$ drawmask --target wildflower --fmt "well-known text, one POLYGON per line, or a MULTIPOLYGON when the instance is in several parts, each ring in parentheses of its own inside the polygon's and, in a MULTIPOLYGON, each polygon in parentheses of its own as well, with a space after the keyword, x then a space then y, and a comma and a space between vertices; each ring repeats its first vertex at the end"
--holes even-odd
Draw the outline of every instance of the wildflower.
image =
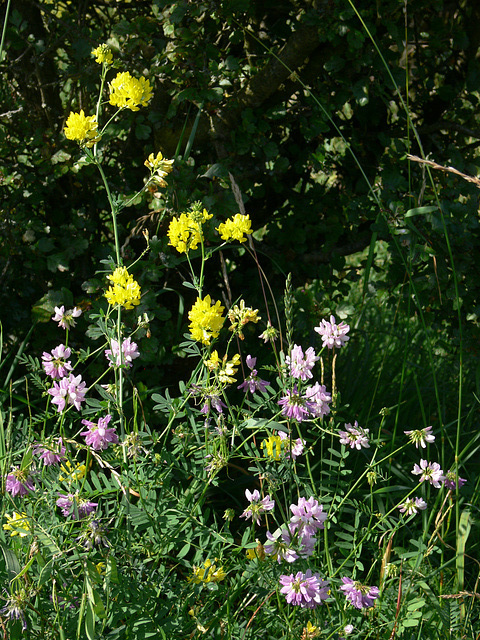
POLYGON ((105 355, 109 361, 109 366, 123 366, 130 369, 133 365, 133 360, 140 356, 136 342, 132 342, 130 336, 122 341, 122 354, 120 354, 119 343, 117 340, 111 339, 110 344, 110 349, 105 350, 105 355))
POLYGON ((312 496, 307 500, 304 498, 300 498, 297 504, 289 505, 293 515, 290 520, 290 531, 298 530, 299 535, 313 536, 318 529, 324 529, 324 523, 327 519, 327 515, 323 510, 323 505, 320 505, 316 499, 312 496))
POLYGON ((78 463, 75 468, 72 468, 72 464, 67 460, 60 468, 61 471, 67 475, 64 476, 60 475, 59 480, 63 482, 65 481, 69 483, 73 481, 80 480, 86 475, 86 464, 78 463))
MULTIPOLYGON (((353 632, 354 628, 354 626, 350 624, 349 624, 345 626, 343 630, 343 634, 345 634, 345 636, 349 635, 353 632)), ((339 639, 337 640, 344 640, 346 639, 342 637, 344 636, 339 636, 339 639)))
POLYGON ((140 437, 137 433, 131 433, 126 436, 124 442, 123 440, 122 446, 126 449, 127 453, 127 457, 136 459, 139 455, 148 456, 149 454, 148 450, 142 445, 142 441, 140 437))
POLYGON ((99 141, 101 137, 98 132, 98 124, 96 116, 85 116, 84 112, 82 109, 79 114, 71 111, 66 121, 66 125, 64 129, 64 133, 67 139, 77 141, 81 147, 85 147, 90 148, 99 141))
POLYGON ((418 497, 414 499, 412 498, 407 498, 404 503, 402 503, 399 507, 400 512, 406 514, 407 516, 416 514, 418 510, 425 510, 427 507, 427 503, 421 498, 418 497))
MULTIPOLYGON (((217 565, 212 563, 208 558, 203 564, 203 567, 198 567, 194 566, 193 571, 193 576, 189 577, 188 581, 195 584, 215 582, 221 582, 227 575, 223 569, 223 567, 217 567, 217 565)), ((218 562, 217 557, 214 562, 218 562)))
POLYGON ((231 323, 229 330, 238 336, 242 340, 244 339, 243 328, 249 322, 257 323, 262 318, 257 314, 259 313, 258 309, 253 310, 252 308, 246 307, 243 298, 238 305, 234 305, 229 311, 227 315, 231 323))
POLYGON ((290 355, 286 357, 286 363, 290 368, 290 374, 293 378, 300 379, 304 381, 313 377, 311 371, 315 363, 320 357, 316 356, 313 347, 309 347, 304 354, 301 346, 294 345, 290 355))
POLYGON ((30 535, 32 529, 31 524, 28 519, 26 513, 22 512, 22 513, 13 512, 11 517, 8 513, 5 513, 5 517, 7 520, 7 524, 3 524, 3 529, 7 531, 11 531, 10 536, 16 536, 25 537, 30 535))
POLYGON ((264 449, 265 457, 271 458, 278 462, 281 458, 282 448, 282 439, 278 436, 272 435, 267 439, 263 440, 261 444, 261 449, 264 449))
POLYGON ((113 62, 113 56, 112 52, 110 48, 107 44, 100 44, 99 46, 91 51, 91 55, 95 56, 95 60, 98 64, 102 64, 111 65, 113 62))
POLYGON ((229 522, 232 522, 235 516, 235 511, 231 508, 227 508, 224 513, 223 518, 224 519, 229 522))
POLYGON ((72 309, 65 312, 65 306, 55 307, 55 314, 52 318, 53 321, 58 322, 58 326, 65 330, 70 328, 76 326, 75 318, 79 317, 82 313, 81 309, 76 307, 72 309))
POLYGON ((126 267, 121 266, 116 268, 113 274, 106 276, 114 284, 106 291, 105 296, 109 304, 113 306, 117 304, 122 306, 128 310, 132 309, 140 303, 141 290, 139 285, 128 272, 126 267))
POLYGON ((435 441, 435 436, 429 433, 433 428, 430 426, 419 430, 403 431, 408 436, 411 443, 415 445, 418 450, 419 443, 422 448, 426 448, 426 443, 431 443, 435 441))
POLYGON ((165 159, 160 151, 155 157, 152 152, 148 157, 143 164, 150 170, 151 174, 150 179, 164 188, 168 185, 164 179, 172 170, 174 160, 169 160, 165 159))
POLYGON ((309 409, 314 417, 322 417, 330 413, 330 404, 332 400, 331 394, 327 393, 325 385, 321 385, 317 382, 312 386, 310 386, 305 389, 305 397, 308 402, 309 409))
POLYGON ((295 441, 290 441, 290 438, 288 434, 280 431, 278 435, 284 444, 285 454, 288 459, 291 456, 295 461, 298 456, 303 455, 305 445, 305 441, 298 437, 295 441))
POLYGON ((345 424, 345 431, 341 430, 339 431, 340 439, 340 443, 359 450, 363 447, 368 449, 370 447, 368 437, 369 429, 364 429, 359 426, 356 420, 353 427, 350 423, 345 424))
POLYGON ((330 317, 330 322, 324 319, 323 318, 319 326, 313 329, 322 336, 322 346, 331 349, 335 347, 341 348, 350 338, 346 334, 350 331, 350 326, 344 323, 343 321, 337 326, 335 318, 332 314, 330 317))
POLYGON ((147 106, 152 96, 152 88, 149 81, 143 77, 137 79, 131 76, 129 72, 119 72, 109 85, 110 91, 110 96, 109 100, 110 104, 119 108, 128 108, 133 111, 138 111, 140 106, 147 106))
POLYGON ((101 545, 109 548, 110 544, 106 536, 107 531, 100 521, 95 519, 90 519, 87 523, 81 535, 75 540, 83 545, 86 549, 90 550, 95 546, 100 547, 101 545))
POLYGON ((260 498, 259 490, 254 490, 253 493, 246 489, 245 494, 250 503, 249 507, 239 516, 247 519, 252 516, 252 521, 255 521, 258 526, 260 523, 260 516, 264 513, 273 509, 275 505, 275 501, 270 499, 270 495, 265 496, 261 501, 260 498))
POLYGON ((266 388, 270 383, 259 378, 257 370, 255 369, 256 361, 257 359, 248 354, 246 359, 246 363, 251 372, 244 382, 236 388, 241 389, 246 393, 249 391, 254 394, 257 391, 264 392, 266 388))
POLYGON ((257 559, 261 560, 265 560, 265 552, 264 547, 257 538, 256 540, 257 544, 257 548, 251 548, 246 550, 246 557, 250 560, 257 559))
POLYGON ((62 378, 58 384, 55 380, 54 382, 54 386, 46 391, 53 397, 52 404, 57 405, 57 411, 60 412, 64 410, 66 404, 75 406, 76 410, 80 410, 81 404, 85 399, 84 397, 86 392, 86 383, 82 381, 82 375, 75 376, 71 373, 68 378, 62 378))
POLYGON ((57 439, 56 445, 51 444, 46 446, 38 444, 33 448, 33 452, 37 455, 42 459, 45 466, 57 464, 61 461, 64 456, 66 450, 61 437, 57 439))
POLYGON ((29 474, 28 470, 23 470, 15 466, 10 473, 6 477, 6 483, 5 488, 13 497, 26 495, 31 491, 35 490, 32 477, 29 474))
POLYGON ((444 479, 443 472, 438 463, 434 462, 430 463, 425 460, 421 459, 420 462, 420 466, 415 464, 411 474, 420 475, 419 482, 422 482, 426 480, 436 488, 440 488, 441 484, 440 484, 444 479))
POLYGON ((223 391, 218 387, 213 385, 211 386, 203 387, 199 385, 193 384, 190 389, 190 393, 193 395, 200 395, 204 403, 200 413, 208 415, 212 407, 214 409, 221 415, 226 407, 220 396, 223 391))
POLYGON ((222 314, 224 308, 218 300, 213 306, 209 294, 202 300, 199 296, 189 313, 188 317, 190 321, 189 327, 192 339, 202 342, 204 345, 209 345, 212 338, 215 339, 217 338, 224 321, 222 314))
POLYGON ((296 384, 292 391, 286 389, 286 395, 281 398, 278 403, 282 408, 282 414, 290 418, 292 418, 300 422, 309 417, 313 406, 312 403, 308 402, 305 397, 300 395, 298 391, 296 384))
POLYGON ((73 494, 59 494, 60 497, 57 499, 56 504, 62 511, 62 515, 65 517, 70 517, 75 520, 77 519, 81 519, 89 515, 96 510, 98 503, 94 503, 79 497, 78 493, 73 494))
POLYGON ((239 354, 235 354, 231 360, 227 362, 227 355, 225 355, 221 361, 218 355, 216 349, 211 355, 209 359, 205 361, 205 365, 212 371, 215 371, 220 383, 225 384, 230 384, 237 381, 233 377, 237 371, 237 367, 240 363, 241 359, 239 354))
POLYGON ((443 482, 444 486, 449 490, 454 491, 456 490, 457 482, 459 488, 463 486, 466 482, 466 479, 459 477, 457 473, 453 470, 449 470, 445 475, 443 482))
POLYGON ((269 342, 273 342, 278 338, 279 332, 277 329, 272 326, 270 322, 268 322, 267 327, 262 334, 260 334, 259 338, 263 339, 265 343, 269 342))
POLYGON ((273 557, 280 564, 282 560, 284 560, 289 563, 293 563, 299 556, 291 547, 291 536, 289 530, 285 527, 277 529, 272 535, 268 530, 266 536, 269 542, 265 543, 264 548, 265 554, 273 557))
POLYGON ((6 605, 0 609, 0 616, 8 616, 12 620, 22 620, 22 631, 27 630, 27 622, 25 612, 29 604, 32 593, 27 591, 25 587, 20 587, 17 591, 9 595, 6 605))
POLYGON ((52 350, 51 353, 43 352, 42 357, 42 364, 46 374, 55 379, 60 379, 68 375, 68 372, 72 370, 71 362, 65 360, 71 356, 71 349, 62 344, 52 350))
POLYGON ((79 434, 85 437, 86 446, 90 446, 95 450, 103 450, 107 449, 110 443, 118 443, 118 437, 115 431, 116 427, 108 428, 108 425, 111 420, 112 416, 108 413, 104 418, 100 418, 96 424, 85 419, 81 423, 86 426, 88 430, 79 434))
POLYGON ((315 638, 319 636, 321 632, 320 633, 320 629, 316 626, 312 625, 312 624, 309 620, 306 627, 304 627, 301 638, 301 640, 310 640, 315 638))
POLYGON ((283 587, 279 590, 286 598, 287 603, 304 608, 314 609, 329 597, 329 582, 321 580, 318 573, 312 574, 311 570, 307 569, 306 573, 299 572, 295 575, 293 574, 280 576, 279 582, 283 587))
POLYGON ((251 221, 248 215, 237 214, 232 218, 227 219, 225 223, 221 223, 217 229, 221 237, 225 242, 231 239, 236 240, 242 243, 246 241, 246 237, 243 236, 252 234, 251 225, 251 221))
POLYGON ((374 604, 374 600, 378 598, 379 590, 377 586, 369 587, 344 576, 342 579, 343 584, 340 588, 344 593, 347 599, 355 608, 360 609, 372 607, 374 604))

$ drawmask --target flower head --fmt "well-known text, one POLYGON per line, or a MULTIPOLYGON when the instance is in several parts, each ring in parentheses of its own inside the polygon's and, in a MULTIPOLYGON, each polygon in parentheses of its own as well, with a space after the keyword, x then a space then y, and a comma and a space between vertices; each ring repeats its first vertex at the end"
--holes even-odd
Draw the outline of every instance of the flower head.
POLYGON ((260 515, 275 508, 275 501, 270 499, 270 495, 265 496, 263 499, 260 499, 260 495, 258 490, 254 490, 253 493, 246 489, 245 494, 250 503, 249 507, 246 508, 240 517, 248 519, 248 518, 252 517, 252 521, 256 521, 256 524, 260 524, 260 515))
POLYGON ((374 604, 374 600, 378 598, 379 590, 377 586, 369 587, 344 576, 342 579, 343 584, 340 588, 344 593, 347 599, 355 608, 360 609, 372 607, 374 604))
POLYGON ((201 342, 206 345, 210 344, 212 338, 215 339, 217 338, 224 321, 222 314, 225 308, 218 301, 213 305, 209 294, 202 300, 199 296, 188 314, 190 322, 189 327, 191 335, 193 339, 201 342))
POLYGON ((10 536, 16 536, 25 537, 31 534, 32 527, 26 513, 21 513, 13 512, 11 517, 8 513, 5 513, 5 517, 7 520, 7 524, 3 524, 3 529, 7 531, 11 531, 10 536))
POLYGON ((80 536, 75 540, 83 545, 86 549, 91 550, 94 546, 98 547, 102 546, 108 547, 111 545, 106 537, 107 530, 98 519, 92 518, 87 523, 80 536))
POLYGON ((237 214, 232 218, 227 219, 225 223, 221 223, 217 229, 222 239, 226 241, 233 239, 242 243, 246 241, 245 235, 248 235, 252 234, 251 221, 248 215, 237 214))
POLYGON ((294 461, 298 457, 303 454, 305 445, 305 441, 298 437, 296 440, 291 440, 288 434, 279 430, 278 435, 282 442, 283 442, 285 453, 286 458, 290 458, 290 454, 294 461))
POLYGON ((436 488, 441 488, 441 483, 444 479, 443 472, 438 463, 434 462, 428 462, 422 459, 420 461, 420 465, 415 464, 411 474, 420 475, 419 482, 427 481, 431 484, 436 488))
POLYGON ((329 597, 329 582, 321 580, 318 573, 312 574, 311 570, 307 569, 306 573, 299 572, 295 575, 293 574, 280 576, 279 582, 283 587, 279 590, 286 598, 287 603, 304 608, 314 609, 329 597))
POLYGON ((305 397, 308 403, 309 409, 313 417, 322 417, 330 413, 330 404, 332 400, 331 394, 328 393, 325 386, 318 383, 313 384, 315 385, 310 386, 305 389, 305 397))
MULTIPOLYGON (((223 567, 217 567, 217 565, 212 563, 208 558, 203 564, 203 567, 194 567, 192 576, 187 579, 195 584, 217 582, 223 581, 227 574, 223 571, 223 567)), ((215 558, 215 563, 219 562, 217 558, 215 558)))
POLYGON ((254 393, 257 391, 264 392, 266 388, 270 383, 259 378, 257 370, 255 368, 256 363, 256 359, 249 354, 246 359, 246 363, 251 372, 245 379, 244 382, 236 388, 241 389, 246 393, 250 390, 250 393, 254 393))
POLYGON ((68 372, 72 370, 71 362, 66 360, 71 354, 71 349, 62 344, 61 344, 50 352, 43 352, 42 357, 42 364, 46 374, 55 379, 60 379, 68 375, 68 372))
POLYGON ((168 183, 163 179, 172 171, 174 160, 169 160, 163 157, 162 153, 158 152, 156 156, 152 153, 148 157, 144 164, 150 171, 151 174, 150 179, 157 183, 162 187, 166 187, 168 183))
POLYGON ((327 515, 323 510, 323 505, 320 505, 316 499, 312 496, 308 500, 304 498, 300 498, 297 504, 290 505, 290 509, 293 514, 291 518, 289 527, 292 532, 298 530, 300 536, 306 535, 312 536, 320 529, 324 529, 324 523, 327 519, 327 515))
POLYGON ((265 542, 264 549, 265 554, 273 557, 280 564, 282 560, 284 560, 289 563, 293 563, 299 556, 291 547, 291 535, 287 527, 277 529, 272 535, 268 530, 266 536, 269 542, 265 542))
POLYGON ((113 306, 118 304, 129 310, 140 303, 141 291, 138 282, 134 280, 133 276, 129 274, 126 267, 121 266, 116 268, 113 274, 106 276, 113 283, 106 292, 105 296, 109 304, 113 306))
POLYGON ((261 447, 264 451, 265 457, 278 461, 281 459, 282 449, 282 439, 277 435, 271 435, 268 439, 264 439, 261 444, 261 447))
POLYGON ((353 427, 350 423, 345 424, 345 431, 341 430, 339 432, 341 444, 347 445, 358 450, 362 448, 369 448, 369 429, 364 429, 359 426, 356 420, 353 427))
POLYGON ((110 65, 113 63, 113 56, 112 52, 110 48, 107 44, 101 44, 91 51, 91 55, 95 57, 95 61, 99 64, 103 64, 110 65))
POLYGON ((131 76, 130 72, 119 72, 109 85, 110 91, 110 96, 109 100, 110 104, 119 108, 128 108, 133 111, 138 111, 140 106, 147 106, 152 96, 152 88, 149 81, 143 77, 137 79, 131 76))
POLYGON ((56 404, 58 413, 59 412, 63 411, 66 405, 73 405, 78 410, 80 410, 81 404, 85 399, 86 389, 86 383, 82 381, 82 375, 75 376, 71 374, 66 378, 62 378, 58 384, 55 380, 54 382, 54 386, 46 391, 53 396, 52 404, 56 404))
POLYGON ((282 408, 282 414, 290 418, 292 418, 300 422, 309 417, 311 413, 313 405, 307 401, 306 397, 299 394, 296 384, 292 390, 286 390, 286 395, 281 398, 278 403, 282 408))
POLYGON ((329 322, 323 318, 319 326, 313 329, 322 336, 322 346, 331 349, 335 347, 341 348, 350 338, 346 335, 350 329, 350 326, 344 323, 343 321, 337 326, 335 318, 332 314, 329 322))
POLYGON ((459 488, 463 486, 466 482, 466 479, 459 477, 457 473, 453 470, 449 470, 445 475, 443 482, 444 486, 449 490, 454 491, 456 490, 457 482, 459 488))
POLYGON ((309 347, 304 354, 301 346, 294 345, 290 355, 286 357, 286 363, 290 368, 290 374, 293 378, 300 379, 304 381, 313 377, 311 371, 315 363, 320 357, 316 356, 313 347, 309 347))
POLYGON ((257 323, 262 318, 257 314, 259 313, 258 309, 253 310, 252 308, 246 307, 243 298, 238 305, 234 305, 228 312, 228 317, 231 323, 229 330, 238 336, 242 340, 244 339, 243 328, 249 322, 257 323))
POLYGON ((81 480, 86 474, 86 465, 81 463, 77 464, 75 468, 73 468, 71 462, 67 460, 64 465, 61 465, 60 469, 66 476, 60 475, 58 481, 71 483, 73 481, 81 480))
POLYGON ((28 470, 23 470, 17 467, 14 467, 11 472, 6 477, 6 483, 5 488, 13 497, 26 495, 31 491, 35 490, 32 477, 29 474, 28 470))
POLYGON ((77 519, 81 519, 89 515, 96 510, 98 503, 94 503, 81 498, 77 493, 73 494, 60 494, 55 504, 62 510, 63 517, 70 517, 75 520, 77 519))
POLYGON ((85 436, 85 440, 86 444, 96 450, 106 450, 111 442, 116 444, 119 442, 115 427, 109 428, 108 425, 111 420, 112 416, 108 414, 103 418, 99 419, 97 424, 87 420, 86 419, 82 420, 82 424, 87 427, 87 431, 81 433, 82 436, 85 436))
POLYGON ((205 361, 205 364, 209 370, 214 372, 220 383, 225 384, 230 384, 236 382, 236 378, 232 377, 236 374, 238 365, 239 365, 241 360, 239 354, 235 354, 231 360, 227 360, 227 355, 224 356, 222 360, 218 357, 218 353, 216 350, 211 354, 210 358, 205 361))
POLYGON ((70 328, 76 326, 75 318, 79 317, 82 313, 81 309, 76 307, 72 309, 65 312, 65 306, 55 307, 55 314, 52 318, 52 320, 58 322, 58 326, 65 330, 70 328))
POLYGON ((272 326, 270 322, 267 323, 267 327, 263 332, 263 333, 259 335, 259 338, 264 340, 264 343, 271 342, 273 343, 278 337, 279 336, 279 332, 277 329, 272 326))
POLYGON ((79 113, 71 112, 66 121, 64 132, 67 139, 77 141, 81 147, 92 147, 95 143, 99 141, 101 136, 98 133, 98 124, 96 116, 85 116, 84 112, 82 109, 79 113))
POLYGON ((120 354, 119 344, 117 340, 111 339, 110 344, 110 349, 105 350, 105 355, 109 361, 110 366, 122 366, 126 368, 131 368, 133 365, 133 360, 140 356, 136 342, 132 342, 130 337, 127 338, 122 341, 122 354, 120 354))
POLYGON ((426 443, 431 443, 435 441, 435 437, 432 433, 431 435, 432 425, 423 429, 407 431, 403 432, 408 436, 411 443, 415 444, 417 450, 419 445, 423 448, 426 448, 426 443))
POLYGON ((424 510, 427 508, 427 504, 422 498, 416 497, 418 498, 407 498, 404 503, 402 503, 399 507, 400 512, 406 514, 407 516, 416 514, 418 510, 424 510))
POLYGON ((32 451, 42 459, 45 466, 50 466, 59 463, 64 457, 66 449, 64 445, 61 437, 59 437, 56 442, 56 444, 47 444, 49 445, 41 444, 35 445, 32 451))

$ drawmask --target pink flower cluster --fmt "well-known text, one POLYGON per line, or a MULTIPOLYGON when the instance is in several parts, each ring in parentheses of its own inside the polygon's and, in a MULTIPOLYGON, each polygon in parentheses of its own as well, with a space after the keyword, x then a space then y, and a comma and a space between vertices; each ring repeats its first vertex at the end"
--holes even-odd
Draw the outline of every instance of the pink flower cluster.
POLYGON ((349 446, 358 450, 362 448, 369 448, 369 429, 364 429, 359 426, 356 420, 353 427, 351 423, 345 424, 345 431, 341 430, 339 431, 340 439, 340 443, 349 446))
POLYGON ((330 317, 330 321, 323 319, 321 322, 319 327, 315 327, 314 330, 322 336, 322 346, 331 349, 335 347, 339 348, 345 345, 350 338, 346 334, 350 331, 350 326, 344 323, 343 321, 337 325, 335 318, 332 314, 330 317))
POLYGON ((351 578, 343 577, 342 580, 343 584, 340 588, 344 593, 347 599, 355 608, 360 609, 372 607, 374 604, 375 599, 377 599, 379 595, 379 588, 375 586, 372 587, 364 585, 358 582, 353 581, 351 578))
POLYGON ((108 425, 112 418, 111 414, 107 414, 104 418, 100 418, 97 424, 87 420, 86 419, 82 420, 82 424, 87 427, 87 431, 82 432, 81 435, 85 437, 86 444, 96 450, 104 450, 108 447, 110 443, 117 443, 119 442, 115 427, 108 428, 108 425))
POLYGON ((257 391, 264 392, 266 387, 270 385, 270 383, 258 377, 258 373, 255 367, 257 359, 248 354, 246 359, 246 363, 248 367, 251 371, 249 375, 242 384, 238 385, 237 389, 242 389, 246 394, 249 390, 251 394, 257 391))
POLYGON ((258 526, 260 523, 260 516, 268 511, 273 510, 275 506, 274 500, 271 500, 269 494, 262 499, 260 499, 260 494, 258 490, 251 492, 246 488, 245 493, 246 497, 250 504, 243 512, 240 517, 248 519, 250 516, 258 526))
POLYGON ((52 404, 57 405, 57 411, 60 412, 64 410, 66 405, 72 405, 78 410, 80 410, 82 401, 84 401, 86 392, 86 383, 82 381, 82 375, 75 376, 71 373, 69 376, 61 379, 59 383, 54 380, 54 386, 46 391, 53 397, 52 404))
POLYGON ((286 357, 286 363, 290 368, 290 374, 293 378, 300 379, 304 381, 313 378, 313 375, 311 371, 315 363, 319 358, 315 353, 313 347, 309 347, 304 354, 301 346, 294 345, 290 355, 286 357))
POLYGON ((280 576, 279 582, 282 586, 280 592, 285 596, 287 603, 304 608, 314 609, 329 597, 329 582, 321 580, 318 573, 312 574, 311 570, 307 569, 306 573, 298 572, 294 574, 280 576))
POLYGON ((110 349, 105 350, 105 355, 109 362, 110 366, 123 366, 130 369, 133 365, 133 360, 140 356, 136 342, 132 342, 130 337, 123 340, 121 350, 122 348, 122 353, 120 353, 119 342, 113 339, 110 342, 110 349))
POLYGON ((329 404, 332 400, 331 395, 326 392, 325 386, 315 382, 314 385, 306 388, 304 394, 299 393, 297 385, 294 386, 292 390, 287 390, 285 395, 277 402, 282 408, 282 414, 289 418, 294 419, 300 422, 307 419, 312 419, 325 416, 330 412, 330 408, 329 404))
POLYGON ((46 352, 43 352, 42 357, 42 365, 47 375, 54 379, 60 379, 66 377, 72 369, 71 362, 66 360, 71 356, 71 349, 66 347, 62 343, 59 346, 53 349, 50 353, 46 352))

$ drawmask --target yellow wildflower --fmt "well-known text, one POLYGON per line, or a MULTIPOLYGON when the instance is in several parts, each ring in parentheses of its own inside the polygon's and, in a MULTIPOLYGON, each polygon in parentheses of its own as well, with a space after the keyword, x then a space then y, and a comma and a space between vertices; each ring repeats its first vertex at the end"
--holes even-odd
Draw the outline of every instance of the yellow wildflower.
MULTIPOLYGON (((227 576, 222 567, 217 568, 216 564, 213 564, 208 558, 204 563, 203 567, 193 567, 193 576, 189 577, 188 581, 196 584, 222 581, 227 576)), ((217 557, 214 562, 218 562, 217 557)))
POLYGON ((99 64, 104 64, 111 65, 113 62, 113 56, 112 52, 110 48, 107 44, 100 44, 99 46, 91 51, 91 55, 95 56, 95 61, 99 64))
POLYGON ((279 436, 275 436, 271 435, 268 439, 262 440, 261 447, 264 451, 265 457, 268 457, 278 461, 281 459, 282 447, 282 440, 279 436))
POLYGON ((150 179, 155 182, 157 182, 162 187, 168 186, 164 179, 172 170, 174 160, 168 160, 164 158, 161 152, 158 152, 155 157, 152 152, 148 157, 143 164, 150 170, 151 174, 150 179))
POLYGON ((117 304, 121 305, 128 310, 133 308, 140 303, 141 291, 139 284, 133 278, 125 267, 117 267, 113 273, 107 276, 113 285, 106 291, 105 296, 109 304, 113 306, 117 304))
POLYGON ((143 77, 137 79, 131 76, 129 72, 119 72, 110 84, 110 97, 109 102, 114 106, 121 108, 128 108, 133 111, 138 111, 140 106, 147 106, 152 96, 152 88, 149 81, 143 77))
POLYGON ((228 313, 228 317, 231 323, 230 331, 235 332, 242 341, 244 339, 243 328, 248 322, 256 323, 262 318, 257 314, 259 313, 258 309, 254 310, 249 307, 245 307, 245 303, 242 298, 240 305, 236 305, 231 308, 228 313))
POLYGON ((217 229, 222 239, 226 241, 231 239, 236 240, 242 243, 246 241, 244 234, 248 235, 252 233, 251 225, 251 221, 248 215, 236 214, 233 218, 227 219, 226 223, 221 223, 217 229))
POLYGON ((85 475, 87 470, 85 464, 80 463, 73 469, 70 461, 66 461, 60 468, 66 475, 64 476, 60 475, 59 478, 60 481, 72 482, 73 481, 82 479, 85 475))
POLYGON ((230 361, 227 361, 227 356, 225 355, 221 361, 217 353, 216 349, 211 355, 209 359, 205 361, 206 366, 212 371, 218 371, 218 378, 221 383, 230 384, 237 381, 233 377, 237 371, 237 368, 241 361, 240 355, 236 353, 230 361))
POLYGON ((301 638, 301 640, 309 640, 314 638, 320 635, 320 631, 318 627, 313 625, 309 620, 306 627, 304 627, 303 632, 301 638))
POLYGON ((105 575, 106 569, 106 565, 104 562, 100 562, 95 565, 95 567, 97 572, 101 575, 105 575))
POLYGON ((190 321, 189 329, 193 339, 201 342, 206 345, 209 345, 212 338, 217 338, 224 321, 222 315, 224 308, 218 300, 213 306, 209 294, 203 300, 198 297, 194 305, 187 315, 190 321))
POLYGON ((179 218, 174 217, 170 223, 168 232, 169 244, 175 248, 180 253, 188 252, 190 249, 195 251, 202 238, 200 229, 200 225, 193 223, 187 214, 182 213, 179 218))
POLYGON ((31 532, 31 525, 25 513, 21 513, 13 512, 11 517, 8 513, 4 513, 7 520, 7 524, 3 524, 3 529, 7 531, 11 531, 11 536, 19 535, 20 537, 24 537, 28 536, 31 532))
POLYGON ((83 109, 79 113, 71 112, 68 116, 64 130, 65 135, 67 139, 77 141, 81 146, 92 147, 95 143, 99 141, 101 136, 98 133, 98 123, 95 115, 91 116, 85 116, 83 109))
POLYGON ((257 539, 256 540, 257 544, 256 548, 247 549, 246 551, 246 555, 247 559, 252 560, 257 558, 262 561, 265 560, 265 553, 263 544, 257 539))

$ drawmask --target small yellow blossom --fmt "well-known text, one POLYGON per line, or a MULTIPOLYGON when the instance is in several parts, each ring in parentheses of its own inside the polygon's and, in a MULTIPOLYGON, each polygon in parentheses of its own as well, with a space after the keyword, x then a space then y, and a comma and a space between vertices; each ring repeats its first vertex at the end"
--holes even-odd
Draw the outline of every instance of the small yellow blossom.
POLYGON ((110 97, 109 102, 114 106, 121 108, 128 108, 133 111, 138 111, 140 106, 147 106, 152 96, 152 88, 148 79, 142 77, 139 79, 132 77, 129 72, 119 72, 110 84, 110 97))
POLYGON ((73 469, 70 461, 66 461, 60 468, 66 475, 64 476, 60 475, 59 478, 60 481, 72 482, 73 481, 82 479, 85 475, 87 470, 85 464, 80 463, 73 469))
POLYGON ((262 561, 265 560, 265 553, 263 544, 257 539, 256 540, 257 544, 256 548, 247 549, 246 551, 246 555, 247 559, 252 560, 257 558, 262 561))
POLYGON ((233 377, 237 371, 237 368, 241 361, 240 355, 236 353, 230 361, 227 361, 227 356, 225 355, 221 361, 218 355, 216 349, 211 355, 209 359, 205 361, 205 365, 212 371, 216 371, 220 383, 229 384, 236 382, 236 379, 233 377))
POLYGON ((240 305, 236 305, 231 308, 228 313, 228 317, 231 323, 230 331, 235 332, 242 341, 244 339, 243 328, 248 322, 256 323, 262 318, 257 314, 259 313, 258 309, 254 310, 249 307, 245 307, 245 302, 242 298, 240 305))
POLYGON ((301 640, 309 640, 317 637, 320 635, 320 631, 317 626, 312 625, 312 624, 309 620, 307 624, 307 625, 303 630, 302 637, 301 635, 301 640))
POLYGON ((271 458, 277 461, 281 460, 282 448, 282 440, 279 436, 275 436, 271 435, 268 439, 262 440, 261 447, 264 451, 265 457, 271 458))
POLYGON ((3 524, 3 529, 7 531, 11 531, 11 536, 19 535, 20 537, 24 537, 28 536, 31 532, 31 525, 25 513, 21 513, 13 512, 11 517, 8 513, 4 513, 7 520, 7 524, 3 524))
POLYGON ((191 335, 193 339, 201 342, 206 345, 209 345, 212 338, 215 339, 217 338, 224 321, 222 314, 225 308, 217 301, 213 306, 209 294, 203 300, 198 297, 194 305, 187 315, 190 321, 189 327, 191 335))
MULTIPOLYGON (((188 581, 196 584, 222 581, 227 576, 222 567, 217 568, 216 564, 213 564, 208 558, 204 563, 203 567, 193 567, 193 576, 189 577, 188 581)), ((217 557, 214 562, 218 562, 217 557)))
POLYGON ((140 303, 141 291, 139 284, 133 278, 125 267, 117 267, 113 274, 106 276, 113 283, 106 292, 105 296, 109 304, 113 306, 117 304, 122 306, 128 310, 133 308, 140 303))
POLYGON ((91 55, 95 56, 95 61, 99 64, 104 64, 111 65, 113 62, 113 56, 112 52, 110 48, 107 44, 100 44, 99 46, 91 51, 91 55))
POLYGON ((163 179, 172 171, 174 160, 168 160, 164 158, 161 152, 158 152, 155 157, 152 152, 148 157, 143 164, 150 170, 151 174, 150 179, 158 184, 162 187, 166 187, 168 183, 163 179))
POLYGON ((186 252, 196 249, 202 238, 200 229, 200 225, 193 223, 187 214, 182 213, 179 218, 174 217, 170 223, 168 233, 169 241, 169 245, 173 246, 180 254, 186 252))
POLYGON ((226 241, 231 239, 236 240, 242 243, 246 241, 244 234, 248 235, 252 233, 251 225, 251 221, 248 215, 236 214, 233 218, 227 219, 226 223, 221 223, 217 229, 222 239, 226 241))
POLYGON ((86 117, 82 109, 79 113, 71 112, 67 118, 66 125, 64 129, 64 133, 67 139, 77 141, 82 146, 91 147, 100 140, 100 136, 98 133, 98 123, 95 115, 86 117))
POLYGON ((105 575, 106 569, 106 565, 104 562, 100 562, 95 565, 95 567, 97 572, 101 575, 105 575))

